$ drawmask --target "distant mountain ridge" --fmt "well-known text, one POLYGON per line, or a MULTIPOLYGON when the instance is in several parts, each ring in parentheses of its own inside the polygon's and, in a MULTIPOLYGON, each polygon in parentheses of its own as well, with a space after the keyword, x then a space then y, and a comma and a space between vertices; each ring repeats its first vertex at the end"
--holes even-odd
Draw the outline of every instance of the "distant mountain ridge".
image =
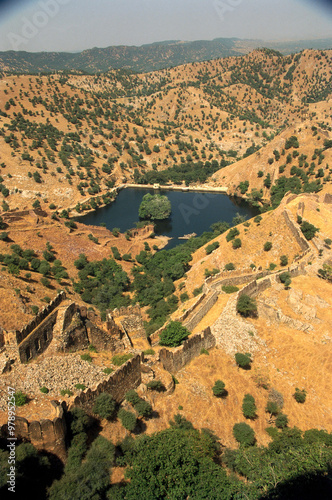
POLYGON ((112 69, 123 69, 136 72, 148 72, 181 65, 188 63, 198 62, 232 56, 241 56, 257 48, 264 47, 279 51, 284 55, 300 51, 304 49, 325 49, 332 48, 332 39, 269 42, 261 40, 250 40, 235 38, 219 38, 212 40, 200 40, 187 42, 183 41, 166 41, 138 46, 112 46, 105 48, 94 48, 85 50, 79 53, 59 52, 40 52, 36 53, 21 51, 12 51, 0 52, 0 71, 19 73, 31 73, 61 71, 80 71, 88 73, 106 72, 112 69))

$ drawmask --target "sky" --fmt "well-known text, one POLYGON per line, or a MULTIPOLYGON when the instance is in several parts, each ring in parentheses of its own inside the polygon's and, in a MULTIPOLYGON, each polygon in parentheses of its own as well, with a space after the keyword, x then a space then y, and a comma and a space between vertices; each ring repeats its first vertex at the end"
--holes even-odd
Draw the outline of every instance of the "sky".
POLYGON ((325 38, 332 38, 332 1, 326 0, 0 0, 0 50, 51 51, 76 52, 95 47, 105 47, 113 45, 139 45, 168 40, 211 40, 215 38, 231 37, 270 40, 291 40, 325 38))

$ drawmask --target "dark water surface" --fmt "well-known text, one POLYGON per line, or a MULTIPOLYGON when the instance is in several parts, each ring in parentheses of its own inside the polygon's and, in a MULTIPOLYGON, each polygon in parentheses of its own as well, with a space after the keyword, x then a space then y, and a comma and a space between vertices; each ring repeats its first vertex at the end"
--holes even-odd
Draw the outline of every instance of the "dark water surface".
POLYGON ((148 189, 127 188, 120 191, 115 201, 111 204, 79 218, 80 222, 89 225, 98 225, 105 222, 107 229, 120 228, 121 233, 135 227, 135 222, 139 221, 138 212, 143 196, 148 193, 154 194, 157 192, 168 197, 171 203, 172 209, 171 217, 166 220, 156 222, 155 234, 173 238, 165 248, 169 249, 185 241, 177 240, 179 236, 194 232, 199 236, 210 228, 211 224, 222 220, 231 223, 234 216, 238 213, 250 218, 258 213, 245 202, 229 198, 226 194, 202 192, 158 191, 148 189))

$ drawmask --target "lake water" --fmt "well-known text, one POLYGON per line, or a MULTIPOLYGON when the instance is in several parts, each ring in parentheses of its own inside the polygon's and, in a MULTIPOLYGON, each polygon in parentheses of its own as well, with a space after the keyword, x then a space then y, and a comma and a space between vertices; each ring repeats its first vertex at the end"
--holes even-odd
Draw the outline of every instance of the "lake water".
POLYGON ((184 241, 177 238, 193 232, 199 236, 210 228, 211 224, 222 220, 231 224, 233 217, 238 213, 251 219, 258 212, 240 200, 234 200, 224 194, 203 192, 157 191, 141 188, 127 188, 120 191, 115 201, 111 204, 79 218, 80 222, 89 225, 99 225, 105 222, 107 229, 120 228, 121 233, 135 227, 135 222, 139 221, 138 210, 143 197, 146 193, 166 195, 171 202, 172 210, 171 216, 168 220, 156 221, 155 235, 163 235, 173 238, 165 248, 169 249, 184 241))

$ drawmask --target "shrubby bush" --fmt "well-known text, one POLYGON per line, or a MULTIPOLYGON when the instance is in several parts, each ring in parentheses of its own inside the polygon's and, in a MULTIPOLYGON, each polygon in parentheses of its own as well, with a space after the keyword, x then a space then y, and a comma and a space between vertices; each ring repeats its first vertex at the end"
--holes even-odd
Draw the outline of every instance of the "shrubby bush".
POLYGON ((251 359, 251 355, 248 353, 245 354, 241 353, 236 353, 235 356, 235 360, 238 366, 245 369, 250 368, 252 360, 251 359))
POLYGON ((226 394, 225 388, 225 384, 223 381, 219 380, 217 380, 212 388, 213 394, 217 397, 221 397, 226 394))
POLYGON ((113 399, 111 395, 107 393, 102 393, 97 396, 95 403, 93 407, 93 412, 102 418, 106 419, 110 419, 114 417, 116 409, 116 403, 113 399))
POLYGON ((124 410, 125 409, 120 409, 118 416, 124 428, 130 431, 131 432, 135 429, 137 421, 137 420, 136 416, 132 412, 124 410))
POLYGON ((304 403, 306 399, 306 393, 305 389, 300 390, 299 388, 296 388, 294 395, 293 395, 295 399, 298 403, 304 403))

